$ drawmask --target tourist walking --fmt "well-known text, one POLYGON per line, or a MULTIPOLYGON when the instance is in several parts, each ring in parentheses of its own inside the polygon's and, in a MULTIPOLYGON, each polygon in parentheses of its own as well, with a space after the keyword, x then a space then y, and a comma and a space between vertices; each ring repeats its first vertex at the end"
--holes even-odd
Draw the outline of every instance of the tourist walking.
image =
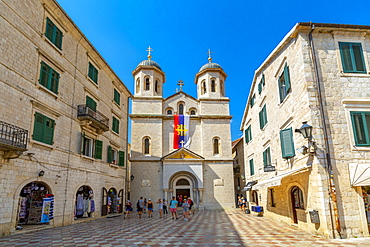
POLYGON ((142 215, 144 204, 144 202, 143 197, 140 197, 140 198, 137 203, 137 210, 140 220, 142 215))
POLYGON ((188 199, 184 199, 182 205, 183 209, 184 221, 188 221, 189 205, 188 201, 186 200, 188 199))
POLYGON ((190 197, 188 197, 187 201, 189 205, 189 213, 187 214, 194 214, 194 211, 192 209, 193 204, 194 204, 190 197))
POLYGON ((163 199, 163 214, 168 214, 167 206, 167 202, 166 199, 163 199))
POLYGON ((153 203, 152 203, 151 199, 148 199, 147 205, 148 213, 148 218, 152 218, 153 207, 153 203))
POLYGON ((147 200, 145 197, 144 200, 143 212, 146 213, 147 205, 147 200))
POLYGON ((158 199, 157 203, 158 205, 158 209, 160 217, 161 219, 163 216, 163 203, 161 199, 158 199))
POLYGON ((127 200, 125 205, 125 209, 126 213, 124 217, 124 219, 128 218, 129 214, 133 209, 132 208, 132 202, 131 204, 130 200, 127 200))
POLYGON ((241 210, 244 211, 245 211, 246 202, 244 198, 245 197, 241 197, 241 210))
POLYGON ((181 207, 182 205, 183 198, 182 195, 179 195, 177 199, 178 199, 178 206, 181 207))
POLYGON ((169 204, 170 204, 170 212, 171 210, 172 219, 176 219, 174 218, 178 219, 177 212, 178 201, 177 201, 175 196, 173 196, 172 199, 169 204))

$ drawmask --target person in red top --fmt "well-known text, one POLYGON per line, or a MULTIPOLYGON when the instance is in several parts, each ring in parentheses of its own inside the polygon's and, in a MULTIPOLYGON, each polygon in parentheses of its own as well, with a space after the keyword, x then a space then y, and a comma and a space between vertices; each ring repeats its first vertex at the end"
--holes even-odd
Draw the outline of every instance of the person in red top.
POLYGON ((189 214, 194 214, 194 211, 192 211, 192 207, 194 203, 193 202, 190 197, 188 197, 187 202, 189 205, 189 214))

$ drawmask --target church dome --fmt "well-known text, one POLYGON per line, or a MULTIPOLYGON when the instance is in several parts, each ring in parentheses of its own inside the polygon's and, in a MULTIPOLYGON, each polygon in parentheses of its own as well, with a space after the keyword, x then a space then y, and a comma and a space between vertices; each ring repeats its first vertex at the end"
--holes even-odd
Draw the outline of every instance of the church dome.
POLYGON ((217 68, 222 69, 222 68, 219 64, 210 62, 206 64, 201 67, 199 71, 200 72, 206 69, 211 68, 217 68))
POLYGON ((141 62, 137 65, 140 66, 153 66, 157 68, 162 71, 161 66, 160 68, 159 64, 152 60, 145 60, 141 62))

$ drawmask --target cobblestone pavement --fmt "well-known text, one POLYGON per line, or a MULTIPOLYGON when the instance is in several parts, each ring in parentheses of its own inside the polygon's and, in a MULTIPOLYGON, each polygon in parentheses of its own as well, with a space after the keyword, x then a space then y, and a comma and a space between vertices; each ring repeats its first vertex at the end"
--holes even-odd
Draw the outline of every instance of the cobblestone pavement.
POLYGON ((253 215, 247 215, 238 210, 231 210, 227 211, 209 211, 197 212, 186 223, 181 216, 178 220, 173 220, 170 216, 160 219, 156 211, 153 218, 147 218, 146 213, 141 220, 136 214, 130 215, 129 220, 122 217, 108 218, 89 221, 62 227, 53 228, 34 232, 26 232, 8 237, 0 238, 0 246, 107 246, 222 246, 366 246, 370 246, 370 238, 338 240, 329 240, 308 234, 294 227, 273 221, 264 217, 257 217, 253 215))

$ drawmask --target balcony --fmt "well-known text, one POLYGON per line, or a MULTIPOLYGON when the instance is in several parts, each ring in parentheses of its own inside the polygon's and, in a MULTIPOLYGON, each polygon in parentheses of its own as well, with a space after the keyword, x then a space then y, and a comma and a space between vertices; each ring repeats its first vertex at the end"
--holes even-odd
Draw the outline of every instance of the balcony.
POLYGON ((78 112, 77 116, 80 121, 81 119, 81 125, 86 127, 90 126, 96 129, 98 133, 101 133, 109 130, 109 119, 101 113, 92 109, 85 105, 78 105, 78 112))
POLYGON ((22 152, 27 150, 27 148, 28 130, 23 129, 11 124, 1 121, 0 122, 0 150, 4 151, 4 158, 15 158, 19 156, 22 152))

